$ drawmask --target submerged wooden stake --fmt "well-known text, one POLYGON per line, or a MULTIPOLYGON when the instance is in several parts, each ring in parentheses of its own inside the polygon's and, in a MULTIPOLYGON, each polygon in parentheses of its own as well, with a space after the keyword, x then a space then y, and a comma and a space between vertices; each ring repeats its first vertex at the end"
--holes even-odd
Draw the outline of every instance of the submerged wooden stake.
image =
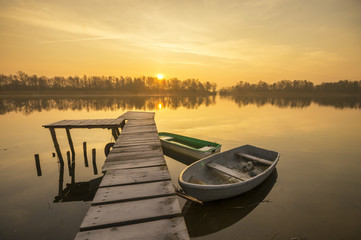
POLYGON ((37 176, 42 176, 41 166, 40 163, 39 154, 35 154, 34 157, 35 155, 35 161, 37 172, 37 176))

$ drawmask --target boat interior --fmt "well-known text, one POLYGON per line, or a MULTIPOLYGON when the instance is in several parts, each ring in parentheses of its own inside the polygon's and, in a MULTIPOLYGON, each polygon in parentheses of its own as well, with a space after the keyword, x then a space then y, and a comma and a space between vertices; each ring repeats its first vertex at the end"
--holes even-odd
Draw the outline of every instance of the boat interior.
POLYGON ((205 185, 209 185, 232 184, 246 181, 264 172, 278 157, 278 153, 257 148, 252 146, 246 145, 247 147, 230 150, 219 154, 213 155, 194 164, 192 168, 184 172, 183 177, 184 180, 190 183, 205 185))

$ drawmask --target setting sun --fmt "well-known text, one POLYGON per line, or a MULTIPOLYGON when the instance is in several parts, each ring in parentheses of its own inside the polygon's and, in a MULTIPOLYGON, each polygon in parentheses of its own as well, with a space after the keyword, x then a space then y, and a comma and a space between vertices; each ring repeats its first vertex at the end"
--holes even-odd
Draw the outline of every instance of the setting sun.
POLYGON ((162 80, 164 78, 163 74, 157 74, 157 78, 160 80, 162 80))

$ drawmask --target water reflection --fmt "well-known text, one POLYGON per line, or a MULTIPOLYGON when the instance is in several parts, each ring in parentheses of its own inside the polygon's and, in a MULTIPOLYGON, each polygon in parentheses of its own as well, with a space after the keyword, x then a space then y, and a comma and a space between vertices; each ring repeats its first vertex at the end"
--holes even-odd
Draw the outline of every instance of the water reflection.
MULTIPOLYGON (((58 194, 53 201, 54 203, 59 202, 86 201, 92 201, 99 186, 103 176, 95 178, 85 182, 76 182, 75 175, 76 160, 75 156, 76 154, 71 137, 69 129, 66 129, 69 143, 71 150, 66 152, 67 160, 67 167, 69 175, 71 179, 71 183, 66 183, 66 187, 64 189, 64 174, 65 164, 61 152, 62 152, 57 141, 54 129, 50 129, 55 150, 57 154, 53 153, 53 157, 57 156, 59 171, 59 175, 58 194)), ((96 150, 94 147, 92 150, 92 159, 93 171, 94 175, 98 175, 98 171, 96 161, 96 150)), ((86 146, 87 146, 86 142, 83 142, 84 163, 85 167, 89 167, 86 146)), ((41 168, 38 154, 35 154, 35 159, 37 172, 38 176, 41 176, 41 168)))
MULTIPOLYGON (((64 110, 85 110, 89 111, 96 110, 107 110, 111 111, 131 109, 142 110, 176 109, 182 107, 189 109, 196 109, 202 105, 207 106, 216 105, 216 96, 199 97, 195 96, 124 96, 120 97, 98 96, 51 96, 45 97, 13 96, 0 97, 0 115, 12 112, 19 112, 28 115, 34 112, 48 111, 53 109, 64 110)), ((309 106, 313 103, 323 106, 331 106, 339 109, 350 108, 361 109, 361 96, 335 96, 331 95, 313 96, 291 95, 284 95, 280 96, 221 96, 222 99, 229 99, 237 103, 240 108, 251 104, 259 106, 263 106, 269 104, 282 108, 304 108, 309 106)))
POLYGON ((246 216, 258 206, 267 196, 273 187, 277 179, 277 169, 275 169, 267 179, 260 185, 248 192, 239 196, 233 198, 205 203, 202 205, 188 201, 185 204, 182 210, 183 216, 184 216, 188 231, 191 237, 198 237, 217 232, 239 221, 246 216))
MULTIPOLYGON (((95 178, 89 181, 85 182, 77 182, 75 181, 75 177, 73 174, 71 183, 67 183, 65 188, 63 188, 64 174, 64 165, 63 163, 59 163, 59 183, 58 194, 54 199, 53 203, 60 202, 83 201, 92 201, 102 179, 102 177, 95 178)), ((73 168, 76 165, 74 164, 73 168)))
POLYGON ((36 112, 47 111, 54 109, 63 110, 85 110, 89 111, 96 110, 107 110, 111 111, 131 109, 142 110, 173 109, 176 109, 182 107, 189 109, 196 109, 202 105, 208 106, 216 104, 216 97, 214 96, 201 97, 195 96, 127 96, 119 97, 97 96, 84 96, 76 97, 78 96, 40 97, 18 96, 14 97, 0 97, 0 115, 1 115, 11 112, 20 112, 26 115, 36 112))
POLYGON ((251 104, 259 106, 263 106, 269 104, 282 108, 302 108, 309 107, 313 103, 317 104, 321 106, 329 106, 334 107, 339 109, 352 108, 361 109, 361 96, 354 95, 342 96, 327 95, 313 96, 291 95, 283 95, 281 96, 221 96, 221 98, 230 99, 237 103, 239 107, 247 106, 247 105, 251 104))

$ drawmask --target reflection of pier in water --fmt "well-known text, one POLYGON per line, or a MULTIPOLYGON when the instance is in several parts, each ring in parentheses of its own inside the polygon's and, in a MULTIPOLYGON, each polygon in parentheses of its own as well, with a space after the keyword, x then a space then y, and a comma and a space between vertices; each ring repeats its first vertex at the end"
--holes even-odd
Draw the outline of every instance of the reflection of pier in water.
MULTIPOLYGON (((276 168, 266 180, 255 188, 243 194, 233 198, 210 202, 207 202, 202 205, 189 201, 187 201, 183 207, 182 211, 190 237, 198 237, 217 232, 236 223, 253 211, 266 197, 274 186, 278 176, 276 168)), ((175 160, 187 165, 191 164, 194 160, 190 161, 188 157, 178 153, 163 149, 165 155, 175 160)))

